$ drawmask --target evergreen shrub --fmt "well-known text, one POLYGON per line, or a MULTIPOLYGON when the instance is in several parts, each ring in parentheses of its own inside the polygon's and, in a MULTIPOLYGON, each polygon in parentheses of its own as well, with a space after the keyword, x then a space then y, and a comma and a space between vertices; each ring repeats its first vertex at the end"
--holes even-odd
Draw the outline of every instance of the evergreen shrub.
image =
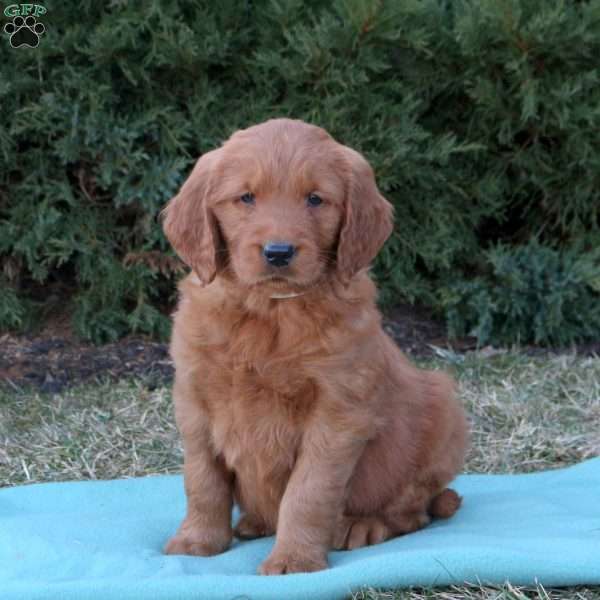
POLYGON ((508 345, 521 342, 548 343, 561 346, 578 339, 594 339, 600 330, 600 303, 597 296, 600 291, 599 252, 583 254, 573 249, 563 252, 541 245, 535 240, 530 243, 512 248, 498 246, 486 251, 484 255, 489 267, 488 272, 472 279, 459 281, 446 291, 445 303, 450 334, 463 335, 472 331, 481 343, 491 341, 508 345))
POLYGON ((164 337, 168 332, 167 310, 179 272, 155 216, 185 178, 197 156, 216 146, 237 129, 278 115, 300 118, 325 127, 334 137, 364 153, 373 165, 380 187, 396 208, 396 228, 375 266, 384 304, 405 300, 422 303, 447 316, 451 333, 477 333, 481 342, 570 342, 600 335, 597 317, 581 322, 587 310, 597 316, 598 288, 588 284, 598 276, 598 261, 591 251, 599 244, 600 168, 600 3, 595 1, 527 0, 338 0, 331 3, 312 0, 128 1, 69 3, 47 0, 42 21, 46 29, 37 48, 12 48, 5 33, 0 40, 0 328, 25 328, 51 304, 67 303, 76 332, 100 343, 133 331, 164 337), (526 282, 545 280, 532 292, 526 282))

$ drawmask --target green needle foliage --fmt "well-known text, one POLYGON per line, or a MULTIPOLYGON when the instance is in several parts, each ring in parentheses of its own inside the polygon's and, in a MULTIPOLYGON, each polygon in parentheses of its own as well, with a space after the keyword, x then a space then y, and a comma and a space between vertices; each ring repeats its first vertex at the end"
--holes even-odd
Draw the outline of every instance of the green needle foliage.
POLYGON ((509 345, 522 340, 563 346, 575 340, 598 338, 600 330, 600 314, 598 296, 600 289, 599 269, 600 253, 581 253, 573 249, 561 253, 535 242, 510 249, 500 246, 490 249, 484 253, 490 271, 467 281, 459 281, 444 292, 443 300, 446 307, 450 333, 456 335, 473 332, 480 342, 493 341, 509 345))
POLYGON ((179 271, 154 217, 186 177, 196 157, 222 142, 236 129, 277 116, 301 118, 327 128, 338 140, 363 152, 374 167, 380 187, 396 208, 396 230, 375 265, 384 304, 402 299, 426 304, 447 315, 451 333, 477 333, 481 342, 570 342, 600 335, 599 260, 590 253, 599 244, 600 180, 600 3, 595 1, 523 0, 340 0, 330 3, 313 0, 127 1, 66 3, 48 0, 42 21, 47 29, 37 48, 12 49, 3 33, 0 71, 0 328, 26 328, 51 294, 68 295, 75 328, 81 336, 101 343, 134 330, 162 337, 169 331, 165 307, 173 298, 173 282, 179 271), (545 271, 546 286, 541 293, 522 293, 526 282, 545 271))

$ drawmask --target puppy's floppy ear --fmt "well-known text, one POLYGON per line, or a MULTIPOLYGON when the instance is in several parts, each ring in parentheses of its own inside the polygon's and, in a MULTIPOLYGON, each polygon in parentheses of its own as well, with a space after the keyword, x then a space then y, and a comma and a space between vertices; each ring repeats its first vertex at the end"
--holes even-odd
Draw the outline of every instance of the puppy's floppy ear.
POLYGON ((342 280, 347 282, 358 272, 367 267, 375 257, 393 230, 393 207, 380 193, 376 185, 374 175, 371 167, 361 154, 347 147, 342 147, 347 171, 347 179, 345 211, 337 249, 337 272, 342 280))
POLYGON ((217 263, 216 253, 219 236, 215 219, 207 203, 213 183, 215 165, 220 155, 220 149, 203 154, 197 162, 192 172, 176 196, 172 198, 162 212, 164 232, 177 253, 184 262, 194 270, 204 285, 210 283, 216 275, 217 263))

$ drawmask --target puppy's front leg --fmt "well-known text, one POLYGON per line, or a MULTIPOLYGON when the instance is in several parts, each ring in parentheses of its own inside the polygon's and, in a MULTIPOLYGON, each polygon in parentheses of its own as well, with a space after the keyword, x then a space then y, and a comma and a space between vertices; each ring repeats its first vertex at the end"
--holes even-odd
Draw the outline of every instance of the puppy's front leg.
POLYGON ((364 433, 355 429, 335 428, 328 426, 317 417, 312 426, 305 432, 300 452, 282 500, 278 517, 276 543, 269 557, 262 564, 258 572, 265 575, 318 571, 327 567, 327 553, 332 544, 333 531, 339 512, 343 510, 344 499, 348 481, 363 450, 366 439, 364 433))
POLYGON ((183 439, 184 451, 184 477, 187 500, 187 513, 176 534, 168 542, 164 551, 168 554, 184 554, 202 556, 208 556, 224 552, 229 546, 232 539, 231 514, 233 498, 231 477, 221 459, 215 456, 210 440, 205 416, 199 406, 190 397, 183 394, 194 390, 188 390, 177 381, 174 390, 177 422, 183 439))

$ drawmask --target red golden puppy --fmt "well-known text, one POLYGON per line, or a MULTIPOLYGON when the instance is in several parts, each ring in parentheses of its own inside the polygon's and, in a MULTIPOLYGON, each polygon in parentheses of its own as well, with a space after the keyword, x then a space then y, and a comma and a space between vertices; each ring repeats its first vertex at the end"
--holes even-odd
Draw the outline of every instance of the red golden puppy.
POLYGON ((166 206, 164 226, 169 241, 193 271, 180 285, 181 298, 175 315, 171 351, 176 367, 174 394, 177 422, 183 439, 187 516, 164 550, 170 554, 212 555, 227 550, 233 535, 244 539, 277 534, 274 549, 259 569, 262 574, 306 572, 326 568, 329 549, 354 549, 422 528, 434 517, 450 517, 460 505, 460 497, 446 487, 463 465, 467 440, 465 416, 454 395, 454 384, 446 374, 415 369, 383 331, 375 303, 376 291, 366 269, 392 231, 392 207, 378 191, 371 168, 360 154, 334 141, 323 129, 299 121, 279 118, 235 133, 223 146, 202 156, 177 196, 166 206), (231 525, 232 502, 236 501, 243 513, 234 531, 231 525))

